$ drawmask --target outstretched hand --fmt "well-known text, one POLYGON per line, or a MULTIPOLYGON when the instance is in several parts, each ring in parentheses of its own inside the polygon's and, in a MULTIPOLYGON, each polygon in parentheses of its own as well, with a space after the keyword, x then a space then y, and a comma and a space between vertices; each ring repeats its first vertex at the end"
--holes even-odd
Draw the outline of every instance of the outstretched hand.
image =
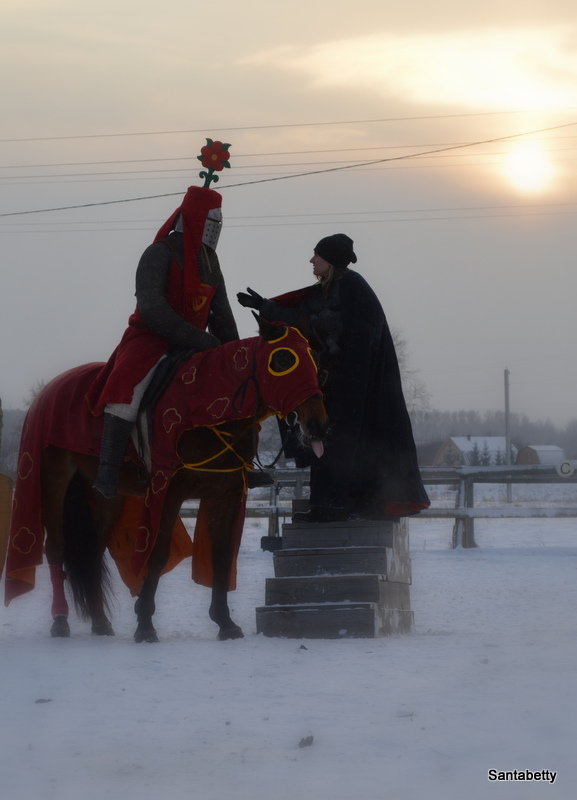
POLYGON ((237 293, 237 299, 240 304, 245 307, 260 310, 265 300, 260 294, 247 287, 247 293, 241 292, 237 293))

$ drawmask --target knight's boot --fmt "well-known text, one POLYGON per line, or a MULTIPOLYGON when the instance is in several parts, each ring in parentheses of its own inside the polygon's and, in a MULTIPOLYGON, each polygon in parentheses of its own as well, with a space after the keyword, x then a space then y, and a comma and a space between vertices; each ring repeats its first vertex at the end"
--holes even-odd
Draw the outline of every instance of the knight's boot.
POLYGON ((134 423, 111 414, 105 412, 100 452, 100 461, 93 488, 99 491, 105 498, 110 499, 116 496, 118 486, 120 470, 128 442, 134 423))

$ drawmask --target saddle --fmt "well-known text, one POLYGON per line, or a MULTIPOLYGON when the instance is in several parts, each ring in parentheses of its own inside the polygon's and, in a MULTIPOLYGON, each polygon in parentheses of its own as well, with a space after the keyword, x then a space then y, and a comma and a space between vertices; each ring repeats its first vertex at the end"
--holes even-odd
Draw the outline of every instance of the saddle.
POLYGON ((160 361, 155 370, 151 381, 145 391, 139 407, 133 438, 138 455, 146 463, 149 473, 151 469, 151 459, 152 427, 154 409, 169 385, 179 366, 194 354, 193 350, 177 351, 169 353, 160 361))

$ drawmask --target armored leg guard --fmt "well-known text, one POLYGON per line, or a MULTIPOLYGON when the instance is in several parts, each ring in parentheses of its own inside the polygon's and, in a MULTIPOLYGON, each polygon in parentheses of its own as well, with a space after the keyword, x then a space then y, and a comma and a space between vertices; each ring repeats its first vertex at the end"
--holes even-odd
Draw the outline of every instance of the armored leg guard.
POLYGON ((93 487, 101 493, 104 497, 109 499, 115 497, 117 492, 121 464, 134 423, 105 412, 100 454, 100 463, 93 487))

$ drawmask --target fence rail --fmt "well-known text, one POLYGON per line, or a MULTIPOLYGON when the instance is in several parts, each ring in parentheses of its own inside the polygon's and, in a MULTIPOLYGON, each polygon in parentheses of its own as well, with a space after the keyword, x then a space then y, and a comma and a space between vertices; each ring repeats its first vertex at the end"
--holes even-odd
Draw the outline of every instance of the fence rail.
POLYGON ((453 485, 457 487, 456 505, 453 509, 432 507, 419 514, 425 518, 455 518, 452 536, 452 547, 476 548, 474 534, 474 520, 481 518, 546 518, 577 517, 577 504, 573 507, 549 506, 518 506, 514 505, 475 507, 474 496, 474 484, 503 484, 509 488, 515 484, 577 484, 577 474, 574 463, 564 462, 558 465, 510 466, 444 468, 423 468, 421 472, 425 485, 453 485))
MULTIPOLYGON (((419 518, 442 519, 454 519, 452 547, 476 547, 474 536, 474 520, 484 518, 560 518, 577 517, 577 491, 575 506, 520 506, 509 504, 498 506, 474 506, 474 484, 502 484, 506 486, 517 484, 577 484, 577 472, 574 462, 565 462, 559 465, 471 467, 449 468, 423 467, 420 472, 425 485, 453 486, 457 489, 455 507, 431 507, 419 513, 419 518)), ((249 496, 246 517, 269 518, 268 535, 274 537, 279 535, 281 519, 292 516, 293 500, 300 500, 309 481, 309 470, 284 468, 272 470, 275 483, 270 487, 268 500, 257 500, 249 496), (283 489, 291 489, 291 495, 283 500, 279 497, 283 489)), ((185 517, 196 517, 197 509, 193 505, 183 507, 181 515, 185 517)))

